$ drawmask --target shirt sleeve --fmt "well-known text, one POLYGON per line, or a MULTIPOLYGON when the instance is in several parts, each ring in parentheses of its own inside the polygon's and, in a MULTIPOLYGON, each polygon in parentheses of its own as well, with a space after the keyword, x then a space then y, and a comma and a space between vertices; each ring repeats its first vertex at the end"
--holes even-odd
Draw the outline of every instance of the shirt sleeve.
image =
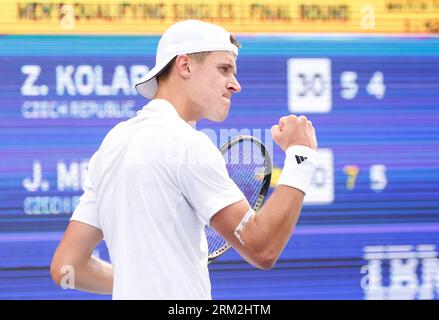
POLYGON ((211 141, 208 137, 200 133, 195 142, 190 144, 186 153, 186 159, 183 160, 178 173, 178 181, 183 194, 193 207, 200 218, 205 224, 209 224, 212 216, 220 210, 227 206, 246 198, 230 177, 227 171, 224 159, 221 153, 211 141))
POLYGON ((96 198, 96 190, 91 178, 93 173, 94 165, 96 159, 97 151, 89 161, 88 166, 88 172, 86 177, 83 183, 83 188, 84 192, 80 198, 79 203, 75 209, 72 215, 70 220, 73 220, 85 223, 93 226, 99 229, 101 229, 98 217, 97 203, 96 198))

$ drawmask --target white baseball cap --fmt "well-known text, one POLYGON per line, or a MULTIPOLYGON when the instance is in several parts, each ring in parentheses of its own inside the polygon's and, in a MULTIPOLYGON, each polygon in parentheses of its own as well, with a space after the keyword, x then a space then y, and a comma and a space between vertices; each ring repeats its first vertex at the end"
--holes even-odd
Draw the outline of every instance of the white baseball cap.
POLYGON ((217 25, 197 20, 186 20, 177 23, 169 27, 162 36, 159 41, 156 53, 156 64, 135 86, 138 93, 147 98, 152 99, 157 90, 157 82, 156 77, 170 62, 174 58, 180 54, 185 54, 209 51, 232 51, 237 57, 239 48, 230 42, 230 33, 221 27, 217 25))

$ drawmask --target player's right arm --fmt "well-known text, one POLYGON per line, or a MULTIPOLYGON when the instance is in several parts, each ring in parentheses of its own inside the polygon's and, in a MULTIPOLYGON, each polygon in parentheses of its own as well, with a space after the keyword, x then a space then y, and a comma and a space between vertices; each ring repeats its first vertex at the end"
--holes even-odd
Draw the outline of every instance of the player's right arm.
POLYGON ((294 160, 287 157, 282 180, 267 201, 259 211, 257 215, 253 215, 239 232, 239 237, 236 236, 235 231, 237 227, 242 222, 245 215, 250 209, 248 202, 243 200, 228 206, 219 211, 211 218, 210 225, 239 252, 242 257, 255 266, 262 269, 271 269, 275 264, 291 236, 299 218, 304 197, 304 191, 309 185, 312 174, 315 168, 315 153, 317 149, 317 140, 313 126, 304 116, 298 117, 292 115, 280 118, 279 124, 272 127, 273 140, 285 151, 294 146, 299 146, 300 152, 305 152, 309 162, 303 165, 303 171, 294 173, 288 165, 287 161, 294 160), (284 176, 290 173, 300 177, 298 182, 295 177, 284 176))
POLYGON ((103 239, 103 235, 101 230, 88 224, 73 220, 69 224, 63 238, 58 247, 52 259, 50 270, 53 281, 62 287, 101 294, 112 294, 113 286, 113 267, 108 263, 102 260, 92 256, 92 252, 103 239))

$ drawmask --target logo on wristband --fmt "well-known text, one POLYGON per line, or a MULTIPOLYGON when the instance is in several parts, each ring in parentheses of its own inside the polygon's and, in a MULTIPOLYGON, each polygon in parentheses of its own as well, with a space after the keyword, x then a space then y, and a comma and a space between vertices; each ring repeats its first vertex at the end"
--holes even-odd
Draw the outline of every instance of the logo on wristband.
POLYGON ((295 156, 297 163, 297 164, 301 165, 300 164, 309 158, 305 157, 296 155, 295 156))

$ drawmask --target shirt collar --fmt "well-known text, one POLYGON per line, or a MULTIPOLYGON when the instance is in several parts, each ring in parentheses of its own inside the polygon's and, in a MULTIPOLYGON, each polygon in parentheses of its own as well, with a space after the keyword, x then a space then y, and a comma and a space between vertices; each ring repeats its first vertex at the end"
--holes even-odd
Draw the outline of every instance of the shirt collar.
POLYGON ((173 105, 169 102, 167 100, 161 99, 154 99, 144 106, 141 110, 137 112, 138 115, 147 112, 161 113, 162 114, 171 115, 177 117, 181 119, 177 111, 173 105))
POLYGON ((193 129, 195 129, 197 123, 193 122, 188 123, 182 119, 175 108, 169 101, 162 99, 153 99, 140 110, 137 113, 137 115, 147 114, 150 113, 173 117, 183 122, 187 125, 193 129))

